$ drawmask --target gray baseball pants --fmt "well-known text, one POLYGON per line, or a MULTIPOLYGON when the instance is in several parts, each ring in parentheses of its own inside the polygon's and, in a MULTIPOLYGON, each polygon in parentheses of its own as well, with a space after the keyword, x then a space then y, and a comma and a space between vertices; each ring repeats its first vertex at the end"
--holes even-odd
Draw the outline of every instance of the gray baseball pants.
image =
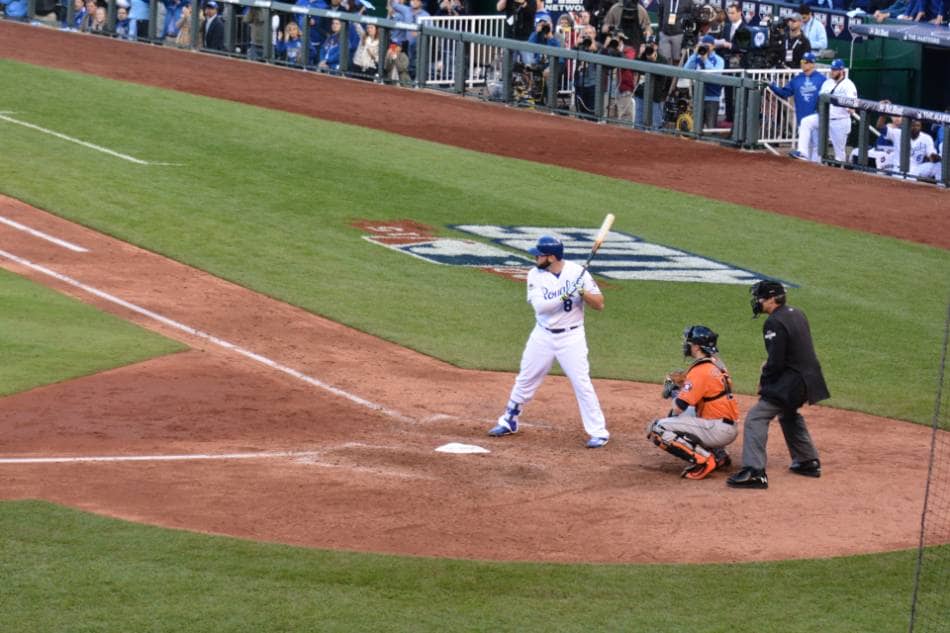
POLYGON ((767 455, 766 449, 768 437, 769 424, 773 418, 778 417, 792 461, 801 462, 818 458, 818 454, 802 415, 797 411, 788 411, 782 407, 761 398, 749 411, 745 419, 743 430, 743 451, 742 462, 743 466, 762 470, 766 469, 767 455))

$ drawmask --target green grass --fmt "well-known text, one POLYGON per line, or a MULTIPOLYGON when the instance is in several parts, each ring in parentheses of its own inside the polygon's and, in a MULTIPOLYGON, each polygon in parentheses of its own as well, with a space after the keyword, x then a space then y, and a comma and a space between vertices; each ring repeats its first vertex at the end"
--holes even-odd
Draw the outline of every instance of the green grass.
MULTIPOLYGON (((2 105, 20 118, 146 160, 176 162, 182 166, 139 166, 1 121, 4 149, 0 156, 4 192, 71 219, 362 330, 465 367, 515 371, 533 317, 517 284, 473 270, 432 265, 366 242, 350 223, 356 219, 415 219, 448 235, 451 222, 596 227, 607 210, 617 212, 615 229, 797 283, 790 300, 808 313, 836 406, 922 422, 929 421, 945 308, 950 291, 950 252, 817 224, 707 199, 543 165, 485 155, 369 130, 236 104, 0 61, 2 105)), ((678 339, 684 324, 703 323, 720 332, 721 349, 741 391, 752 391, 763 355, 759 321, 751 321, 745 286, 611 281, 606 312, 589 317, 592 365, 595 376, 654 381, 681 362, 678 339)))
MULTIPOLYGON (((498 631, 628 631, 714 633, 883 633, 906 631, 916 552, 902 551, 883 555, 776 563, 695 566, 677 565, 585 565, 517 564, 396 557, 310 550, 145 527, 33 501, 0 503, 0 595, 4 630, 19 632, 178 632, 385 631, 389 632, 498 631)), ((936 614, 950 606, 950 596, 925 595, 936 614)))
POLYGON ((24 279, 4 270, 0 270, 0 356, 5 360, 0 365, 0 397, 45 384, 69 379, 136 362, 185 349, 185 346, 24 279))

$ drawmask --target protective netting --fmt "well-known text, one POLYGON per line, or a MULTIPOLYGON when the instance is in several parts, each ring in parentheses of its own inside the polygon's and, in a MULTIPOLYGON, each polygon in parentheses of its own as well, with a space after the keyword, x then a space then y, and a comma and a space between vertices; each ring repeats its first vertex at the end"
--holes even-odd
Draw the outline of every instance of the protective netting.
POLYGON ((933 432, 924 508, 921 521, 920 547, 911 608, 910 633, 927 633, 946 632, 950 626, 950 384, 950 377, 947 372, 948 342, 950 338, 950 304, 944 331, 942 356, 939 369, 933 423, 933 432))

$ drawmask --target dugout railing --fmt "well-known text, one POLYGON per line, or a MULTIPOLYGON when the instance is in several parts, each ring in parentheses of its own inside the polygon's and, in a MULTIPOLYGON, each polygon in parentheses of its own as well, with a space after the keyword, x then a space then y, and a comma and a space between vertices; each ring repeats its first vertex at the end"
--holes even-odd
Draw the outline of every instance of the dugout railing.
POLYGON ((890 176, 936 183, 950 188, 950 141, 950 113, 933 111, 856 98, 822 94, 818 103, 819 125, 818 136, 821 159, 823 163, 853 168, 890 176), (939 170, 935 178, 923 178, 911 172, 911 123, 914 119, 943 127, 943 145, 940 154, 939 170), (901 117, 900 145, 894 150, 898 155, 897 168, 884 170, 871 165, 868 156, 873 128, 872 115, 875 120, 882 114, 901 117), (856 157, 853 162, 848 158, 843 162, 836 161, 829 147, 829 109, 832 104, 850 109, 857 115, 858 121, 856 157))

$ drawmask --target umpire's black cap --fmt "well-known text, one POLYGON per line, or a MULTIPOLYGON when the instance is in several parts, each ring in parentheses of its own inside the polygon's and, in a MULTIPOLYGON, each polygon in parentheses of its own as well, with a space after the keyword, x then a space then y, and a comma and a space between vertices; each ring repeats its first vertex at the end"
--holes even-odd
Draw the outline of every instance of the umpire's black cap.
POLYGON ((759 299, 765 299, 785 294, 786 292, 784 287, 780 282, 772 280, 762 280, 753 285, 750 290, 753 296, 759 299))

